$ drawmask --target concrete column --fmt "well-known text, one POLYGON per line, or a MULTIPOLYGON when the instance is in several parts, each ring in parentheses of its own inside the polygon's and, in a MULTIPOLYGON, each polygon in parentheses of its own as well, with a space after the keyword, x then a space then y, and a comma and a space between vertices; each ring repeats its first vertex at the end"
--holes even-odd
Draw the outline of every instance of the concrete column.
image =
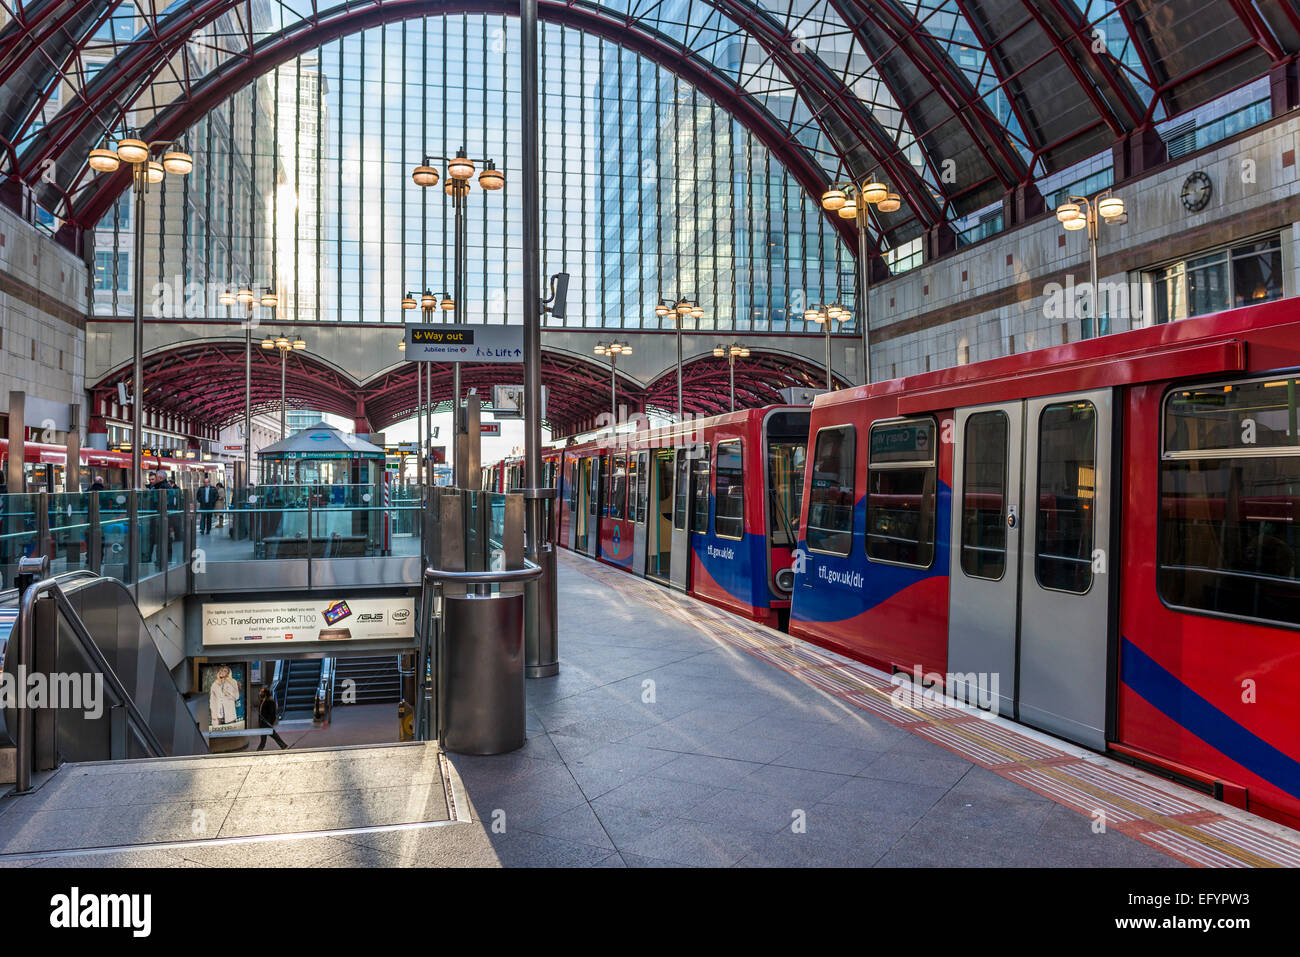
POLYGON ((20 493, 25 491, 23 472, 25 432, 25 414, 26 396, 24 391, 10 391, 8 409, 8 433, 9 451, 6 478, 6 490, 11 493, 20 493))

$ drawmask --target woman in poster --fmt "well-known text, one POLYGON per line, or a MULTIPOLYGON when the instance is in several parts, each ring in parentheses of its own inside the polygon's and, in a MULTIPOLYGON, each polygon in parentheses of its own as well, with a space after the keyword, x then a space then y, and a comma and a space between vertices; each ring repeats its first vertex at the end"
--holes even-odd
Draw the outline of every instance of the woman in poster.
POLYGON ((234 723, 239 720, 238 706, 240 695, 240 685, 233 679, 230 667, 223 664, 219 669, 209 691, 210 721, 213 728, 234 723))

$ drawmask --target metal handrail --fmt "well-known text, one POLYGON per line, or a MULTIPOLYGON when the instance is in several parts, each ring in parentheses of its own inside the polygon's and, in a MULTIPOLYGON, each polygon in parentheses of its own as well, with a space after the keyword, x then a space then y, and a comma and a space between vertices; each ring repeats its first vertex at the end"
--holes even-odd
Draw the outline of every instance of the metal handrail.
POLYGON ((431 568, 426 568, 424 575, 426 581, 443 582, 450 582, 462 584, 496 584, 511 583, 533 580, 542 574, 542 567, 524 558, 524 568, 491 572, 465 571, 453 571, 431 568))
MULTIPOLYGON (((153 756, 163 756, 165 752, 145 718, 111 668, 61 587, 58 578, 48 578, 30 585, 23 595, 19 612, 19 664, 26 668, 34 663, 34 610, 36 601, 47 591, 51 594, 82 647, 102 674, 106 683, 119 699, 153 756)), ((15 794, 30 793, 34 745, 32 708, 24 706, 18 708, 15 747, 15 794)))

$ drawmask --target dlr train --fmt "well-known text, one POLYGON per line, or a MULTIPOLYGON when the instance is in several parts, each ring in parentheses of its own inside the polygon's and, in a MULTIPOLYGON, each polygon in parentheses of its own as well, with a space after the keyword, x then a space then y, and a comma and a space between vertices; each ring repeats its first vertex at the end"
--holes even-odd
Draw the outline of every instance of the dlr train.
POLYGON ((1084 746, 1129 760, 1284 824, 1300 828, 1300 318, 1294 300, 1284 300, 820 395, 810 409, 772 408, 733 413, 699 423, 689 443, 669 426, 627 438, 627 452, 590 443, 548 453, 548 476, 558 480, 557 543, 665 583, 889 672, 940 676, 947 692, 1084 746))
MULTIPOLYGON (((80 468, 75 483, 70 483, 67 468, 67 450, 65 446, 26 441, 24 445, 24 488, 4 491, 36 493, 41 492, 85 491, 97 480, 107 489, 122 489, 130 486, 131 456, 129 452, 119 452, 84 448, 80 450, 80 468)), ((215 482, 223 477, 223 466, 219 463, 145 453, 142 457, 142 466, 147 472, 159 469, 165 469, 179 488, 193 488, 201 484, 202 475, 207 475, 215 482)), ((0 437, 0 480, 7 480, 8 440, 0 437)))

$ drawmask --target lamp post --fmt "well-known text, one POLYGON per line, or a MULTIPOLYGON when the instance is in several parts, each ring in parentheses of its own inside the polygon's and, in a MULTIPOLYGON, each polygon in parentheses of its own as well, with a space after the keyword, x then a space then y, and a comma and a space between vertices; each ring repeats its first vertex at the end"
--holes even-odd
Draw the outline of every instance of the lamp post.
POLYGON ((826 390, 830 392, 833 388, 831 345, 831 323, 838 320, 842 323, 850 317, 851 313, 845 308, 837 303, 833 303, 827 306, 813 306, 805 312, 803 318, 822 326, 825 339, 826 390))
MULTIPOLYGON (((444 300, 443 309, 454 309, 454 322, 458 324, 465 322, 467 258, 466 204, 477 163, 484 166, 478 175, 479 184, 487 192, 501 191, 505 184, 504 173, 496 167, 494 159, 469 158, 462 146, 453 157, 426 155, 422 163, 412 170, 412 180, 423 189, 437 186, 440 178, 434 162, 446 163, 446 182, 443 191, 452 199, 454 215, 454 264, 452 296, 444 300), (453 302, 451 308, 446 305, 447 301, 453 302)), ((457 360, 453 365, 452 403, 454 434, 463 434, 464 428, 460 413, 461 363, 457 360)), ((459 473, 464 465, 457 456, 453 463, 459 473)))
POLYGON ((116 148, 108 149, 108 142, 90 151, 87 160, 89 167, 98 172, 115 173, 123 162, 131 166, 135 205, 133 292, 134 311, 133 322, 132 411, 133 437, 131 455, 131 479, 135 488, 142 488, 143 410, 142 359, 143 351, 144 271, 143 264, 145 199, 149 185, 161 182, 167 174, 184 176, 193 170, 194 162, 191 155, 177 148, 174 141, 146 142, 131 134, 117 141, 116 148), (151 158, 157 151, 162 153, 161 163, 151 158))
POLYGON ((280 438, 282 442, 287 436, 286 421, 287 413, 286 392, 285 388, 286 376, 286 361, 288 352, 304 350, 307 344, 299 335, 292 340, 282 334, 273 338, 269 335, 262 340, 261 346, 263 350, 275 349, 279 351, 281 360, 280 379, 280 438))
POLYGON ((656 315, 661 318, 671 315, 675 321, 677 354, 676 361, 677 390, 676 394, 677 404, 676 409, 678 422, 684 421, 682 389, 682 372, 683 358, 682 327, 684 320, 688 317, 698 320, 704 316, 704 309, 686 296, 680 296, 675 302, 661 296, 654 310, 656 315))
POLYGON ((1098 269, 1098 245, 1100 220, 1112 225, 1121 225, 1128 222, 1124 199, 1115 196, 1109 188, 1090 197, 1068 196, 1066 201, 1057 207, 1056 215, 1065 230, 1072 231, 1087 229, 1089 242, 1090 290, 1092 305, 1092 334, 1089 338, 1100 335, 1101 308, 1098 269))
MULTIPOLYGON (((840 218, 854 220, 857 228, 858 244, 857 266, 860 300, 857 307, 863 351, 864 384, 871 382, 869 315, 870 264, 869 227, 869 207, 874 206, 882 213, 891 213, 901 209, 901 197, 883 182, 873 179, 863 184, 852 182, 833 184, 822 194, 821 203, 824 209, 836 212, 840 218)), ((847 320, 851 315, 848 310, 843 310, 841 321, 847 320)), ((828 390, 830 385, 828 358, 828 390)))
POLYGON ((611 365, 611 431, 617 426, 616 375, 616 365, 619 355, 632 355, 632 346, 626 343, 612 342, 607 345, 598 343, 595 349, 595 354, 608 357, 611 365))
POLYGON ((730 411, 735 411, 735 378, 734 374, 735 362, 737 358, 747 358, 750 354, 748 347, 734 343, 727 345, 716 345, 713 350, 713 355, 718 358, 727 357, 729 368, 730 411))
POLYGON ((246 317, 243 324, 245 329, 245 362, 244 473, 243 480, 246 488, 251 478, 251 370, 253 311, 259 303, 263 308, 274 309, 278 304, 278 297, 271 287, 267 287, 259 299, 250 286, 241 286, 237 291, 233 288, 225 288, 217 299, 222 306, 231 307, 240 303, 246 308, 246 317))

